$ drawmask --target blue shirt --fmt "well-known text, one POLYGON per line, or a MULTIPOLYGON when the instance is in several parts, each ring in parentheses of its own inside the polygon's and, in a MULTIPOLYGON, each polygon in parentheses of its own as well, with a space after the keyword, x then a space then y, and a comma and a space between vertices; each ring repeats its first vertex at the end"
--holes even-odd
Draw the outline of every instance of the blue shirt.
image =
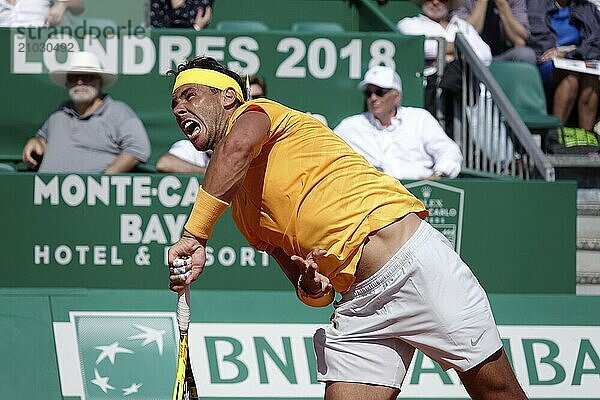
POLYGON ((568 6, 551 12, 550 23, 557 36, 557 46, 578 45, 581 39, 580 36, 579 29, 570 22, 570 6, 568 6))

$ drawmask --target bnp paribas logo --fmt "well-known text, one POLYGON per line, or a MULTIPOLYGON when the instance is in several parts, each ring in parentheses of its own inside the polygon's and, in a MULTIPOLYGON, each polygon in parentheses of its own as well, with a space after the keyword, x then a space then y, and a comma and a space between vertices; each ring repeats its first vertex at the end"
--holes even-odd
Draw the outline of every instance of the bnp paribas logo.
POLYGON ((177 357, 177 331, 174 313, 108 312, 70 312, 70 322, 55 322, 54 327, 63 396, 78 396, 84 399, 151 399, 170 398, 177 357))

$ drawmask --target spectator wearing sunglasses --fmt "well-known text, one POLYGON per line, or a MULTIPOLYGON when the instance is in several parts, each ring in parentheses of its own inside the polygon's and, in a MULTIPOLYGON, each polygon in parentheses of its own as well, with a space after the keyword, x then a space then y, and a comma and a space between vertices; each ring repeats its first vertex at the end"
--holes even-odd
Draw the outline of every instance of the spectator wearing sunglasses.
POLYGON ((121 173, 131 171, 140 163, 146 162, 151 152, 150 142, 143 124, 131 108, 123 102, 114 100, 108 95, 104 94, 103 90, 115 82, 117 75, 102 68, 97 55, 90 52, 71 53, 66 67, 50 72, 51 81, 68 90, 70 100, 61 104, 55 112, 50 115, 36 135, 27 142, 22 153, 23 160, 28 167, 39 172, 60 173, 121 173))
POLYGON ((375 66, 367 71, 358 88, 364 93, 367 111, 343 119, 334 131, 377 169, 398 179, 428 179, 445 177, 454 178, 460 173, 462 157, 459 147, 446 134, 437 121, 428 111, 418 108, 401 106, 402 94, 402 85, 400 77, 393 69, 383 66, 375 66))

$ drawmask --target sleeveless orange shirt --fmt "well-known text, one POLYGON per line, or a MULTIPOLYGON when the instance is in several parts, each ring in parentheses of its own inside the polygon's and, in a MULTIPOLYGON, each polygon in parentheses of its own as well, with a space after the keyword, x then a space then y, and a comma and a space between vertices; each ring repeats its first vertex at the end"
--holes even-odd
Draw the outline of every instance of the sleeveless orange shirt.
POLYGON ((424 219, 428 214, 423 204, 402 186, 398 180, 376 170, 330 129, 310 116, 267 99, 257 99, 245 103, 236 110, 229 121, 228 132, 242 113, 248 110, 261 110, 269 117, 271 125, 260 152, 252 161, 242 186, 232 201, 232 216, 238 228, 252 246, 271 254, 274 248, 282 248, 287 255, 298 255, 304 257, 314 248, 322 248, 328 252, 319 266, 319 272, 328 276, 337 292, 346 292, 354 280, 354 274, 362 252, 363 242, 369 234, 412 212, 424 219))

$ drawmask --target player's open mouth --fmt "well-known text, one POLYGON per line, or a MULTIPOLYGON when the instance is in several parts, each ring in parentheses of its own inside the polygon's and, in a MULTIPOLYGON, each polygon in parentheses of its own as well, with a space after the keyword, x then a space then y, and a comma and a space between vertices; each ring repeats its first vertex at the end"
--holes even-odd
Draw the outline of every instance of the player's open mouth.
POLYGON ((182 129, 186 135, 190 138, 194 137, 196 135, 200 132, 201 126, 200 128, 200 124, 193 120, 185 120, 181 125, 182 129))

